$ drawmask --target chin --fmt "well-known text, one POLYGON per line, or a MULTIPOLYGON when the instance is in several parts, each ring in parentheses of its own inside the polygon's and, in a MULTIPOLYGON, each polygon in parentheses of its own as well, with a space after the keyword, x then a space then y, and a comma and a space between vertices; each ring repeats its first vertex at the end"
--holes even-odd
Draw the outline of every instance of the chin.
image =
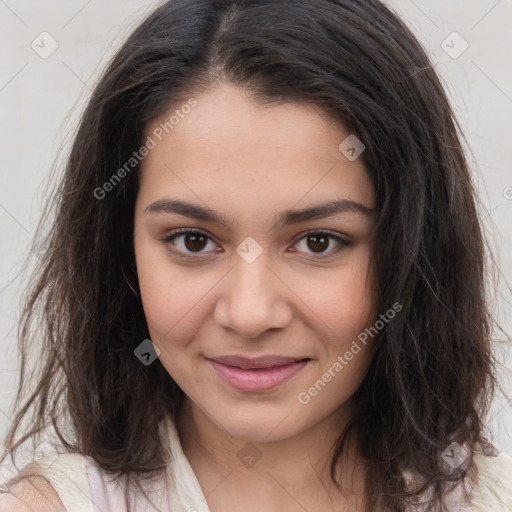
POLYGON ((231 414, 229 417, 230 421, 226 421, 226 416, 221 416, 220 421, 213 417, 209 419, 226 433, 234 438, 247 442, 258 443, 266 443, 280 441, 295 436, 301 432, 301 424, 289 410, 284 408, 274 415, 262 415, 262 411, 255 411, 253 415, 249 415, 242 417, 231 414))

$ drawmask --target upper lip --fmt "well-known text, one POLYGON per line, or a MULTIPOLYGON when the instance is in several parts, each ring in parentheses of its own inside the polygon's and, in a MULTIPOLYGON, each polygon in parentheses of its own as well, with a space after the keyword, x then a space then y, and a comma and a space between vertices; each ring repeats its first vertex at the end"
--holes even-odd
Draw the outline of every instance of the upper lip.
POLYGON ((223 356, 206 358, 223 364, 243 369, 262 368, 268 368, 276 366, 280 366, 304 360, 310 358, 298 357, 293 357, 274 355, 264 356, 253 358, 242 357, 242 356, 229 355, 227 356, 223 356))

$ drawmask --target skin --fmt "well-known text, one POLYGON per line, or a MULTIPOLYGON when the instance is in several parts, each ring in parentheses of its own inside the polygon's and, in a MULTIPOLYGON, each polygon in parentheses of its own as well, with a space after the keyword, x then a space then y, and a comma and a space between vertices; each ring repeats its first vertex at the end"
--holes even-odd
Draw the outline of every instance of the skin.
POLYGON ((14 484, 9 486, 9 493, 0 495, 0 512, 10 512, 14 511, 19 512, 67 512, 57 493, 50 483, 44 477, 38 476, 25 478, 14 484))
MULTIPOLYGON (((294 511, 359 510, 362 491, 362 463, 353 445, 339 474, 343 487, 353 490, 344 497, 333 486, 327 469, 332 448, 354 406, 350 399, 367 373, 373 350, 371 340, 307 405, 298 402, 298 394, 308 390, 350 347, 357 335, 379 318, 374 277, 371 265, 373 216, 349 211, 272 230, 274 219, 285 210, 305 208, 332 200, 351 200, 374 209, 374 190, 361 158, 350 162, 337 147, 350 134, 342 124, 327 117, 320 109, 300 103, 258 104, 246 90, 221 81, 193 95, 198 105, 143 159, 135 215, 134 242, 138 276, 145 315, 153 343, 160 349, 159 360, 188 397, 178 424, 183 449, 196 475, 212 512, 238 510, 294 511), (233 389, 220 378, 205 358, 233 354, 251 357, 273 354, 311 358, 309 364, 285 383, 265 392, 244 392, 233 389), (173 198, 210 208, 227 219, 228 226, 171 213, 145 211, 153 202, 173 198), (264 252, 249 264, 235 250, 250 235, 264 252), (341 247, 334 238, 319 247, 306 236, 325 229, 351 243, 341 247), (166 244, 162 240, 176 228, 196 228, 209 237, 198 241, 181 234, 166 244), (261 458, 249 468, 237 455, 249 442, 261 458)), ((168 111, 147 128, 148 135, 170 115, 168 111)))

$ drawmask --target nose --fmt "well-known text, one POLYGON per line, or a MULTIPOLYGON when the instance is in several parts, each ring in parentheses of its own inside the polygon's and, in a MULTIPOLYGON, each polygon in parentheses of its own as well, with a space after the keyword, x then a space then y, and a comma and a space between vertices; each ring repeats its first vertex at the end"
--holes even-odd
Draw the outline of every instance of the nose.
POLYGON ((217 324, 226 329, 235 331, 239 336, 250 339, 257 338, 268 330, 287 327, 292 318, 292 308, 290 302, 292 291, 288 288, 280 277, 269 265, 269 262, 265 252, 254 261, 249 263, 237 255, 234 260, 234 265, 224 280, 224 284, 215 307, 214 317, 217 324))

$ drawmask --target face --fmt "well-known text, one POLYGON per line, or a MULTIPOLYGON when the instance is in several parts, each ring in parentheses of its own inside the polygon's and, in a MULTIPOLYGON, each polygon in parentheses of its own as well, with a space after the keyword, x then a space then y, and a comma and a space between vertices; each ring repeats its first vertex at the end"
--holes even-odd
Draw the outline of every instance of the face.
POLYGON ((371 266, 374 190, 361 159, 350 160, 337 148, 350 133, 340 124, 328 119, 320 110, 303 104, 259 105, 238 87, 223 83, 193 96, 192 108, 176 106, 148 127, 147 133, 156 143, 143 160, 135 212, 134 246, 142 301, 152 341, 159 350, 159 360, 187 396, 192 408, 231 436, 249 441, 274 441, 295 436, 343 409, 363 379, 371 359, 372 343, 361 344, 357 338, 377 317, 373 272, 371 266), (246 357, 279 356, 290 359, 270 362, 274 369, 248 369, 235 359, 214 362, 226 356, 246 357), (177 109, 177 116, 167 134, 161 127, 177 109), (331 211, 321 211, 325 204, 339 202, 331 211))

